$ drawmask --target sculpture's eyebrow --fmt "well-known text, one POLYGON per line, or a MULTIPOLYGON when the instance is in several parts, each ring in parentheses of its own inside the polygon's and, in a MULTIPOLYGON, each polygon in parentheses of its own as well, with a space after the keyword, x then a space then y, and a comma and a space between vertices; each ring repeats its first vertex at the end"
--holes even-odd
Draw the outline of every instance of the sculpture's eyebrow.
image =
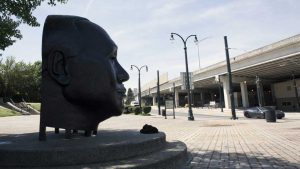
POLYGON ((112 48, 112 50, 108 55, 109 58, 116 58, 117 57, 117 53, 118 47, 116 46, 112 48))

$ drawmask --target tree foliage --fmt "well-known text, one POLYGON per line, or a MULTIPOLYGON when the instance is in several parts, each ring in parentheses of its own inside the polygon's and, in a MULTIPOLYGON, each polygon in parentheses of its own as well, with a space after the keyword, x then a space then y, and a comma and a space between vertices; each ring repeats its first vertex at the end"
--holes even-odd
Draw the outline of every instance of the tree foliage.
POLYGON ((125 104, 128 105, 133 101, 135 100, 134 95, 134 94, 131 88, 129 88, 127 92, 125 104))
POLYGON ((12 57, 8 57, 4 62, 0 62, 0 89, 1 89, 0 93, 0 97, 4 97, 6 101, 8 97, 9 98, 12 98, 18 101, 22 100, 20 99, 24 99, 27 101, 40 101, 41 97, 40 96, 41 74, 41 63, 42 62, 38 61, 32 64, 27 64, 23 62, 16 62, 16 60, 12 57))
MULTIPOLYGON (((46 0, 1 0, 0 5, 0 26, 1 24, 0 31, 0 48, 1 50, 5 50, 5 48, 13 44, 16 40, 17 39, 21 39, 22 35, 19 29, 17 29, 20 24, 22 23, 27 24, 30 26, 35 27, 40 25, 37 21, 36 17, 32 15, 32 12, 46 0)), ((66 0, 48 0, 48 4, 52 6, 56 6, 56 2, 61 3, 65 3, 68 1, 66 0)))

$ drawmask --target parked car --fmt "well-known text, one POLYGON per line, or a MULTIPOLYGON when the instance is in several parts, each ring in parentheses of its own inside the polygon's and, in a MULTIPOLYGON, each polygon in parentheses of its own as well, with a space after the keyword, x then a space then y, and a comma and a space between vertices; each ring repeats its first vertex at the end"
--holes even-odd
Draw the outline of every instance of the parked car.
POLYGON ((275 110, 269 107, 250 107, 252 108, 245 109, 244 112, 244 116, 248 118, 265 118, 265 113, 268 111, 275 111, 276 115, 277 120, 278 119, 283 119, 281 118, 285 117, 285 113, 283 111, 279 110, 275 110))
POLYGON ((139 106, 139 102, 137 101, 132 101, 130 105, 133 106, 139 106))

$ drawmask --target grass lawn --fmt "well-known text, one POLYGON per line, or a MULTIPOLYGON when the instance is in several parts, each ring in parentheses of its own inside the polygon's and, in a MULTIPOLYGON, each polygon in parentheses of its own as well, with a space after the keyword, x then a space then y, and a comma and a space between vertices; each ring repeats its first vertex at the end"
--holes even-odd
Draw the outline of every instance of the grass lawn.
POLYGON ((40 109, 41 103, 29 103, 31 106, 33 108, 39 111, 40 111, 40 109))
POLYGON ((20 113, 15 111, 3 108, 0 108, 0 117, 12 116, 21 115, 20 113))

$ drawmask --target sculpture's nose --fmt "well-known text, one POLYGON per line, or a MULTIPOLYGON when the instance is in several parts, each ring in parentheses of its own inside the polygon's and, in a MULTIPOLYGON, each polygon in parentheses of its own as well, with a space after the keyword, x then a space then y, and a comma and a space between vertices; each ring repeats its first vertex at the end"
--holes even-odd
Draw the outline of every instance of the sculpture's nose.
POLYGON ((129 75, 117 61, 117 79, 118 83, 121 83, 126 81, 129 80, 129 75))

